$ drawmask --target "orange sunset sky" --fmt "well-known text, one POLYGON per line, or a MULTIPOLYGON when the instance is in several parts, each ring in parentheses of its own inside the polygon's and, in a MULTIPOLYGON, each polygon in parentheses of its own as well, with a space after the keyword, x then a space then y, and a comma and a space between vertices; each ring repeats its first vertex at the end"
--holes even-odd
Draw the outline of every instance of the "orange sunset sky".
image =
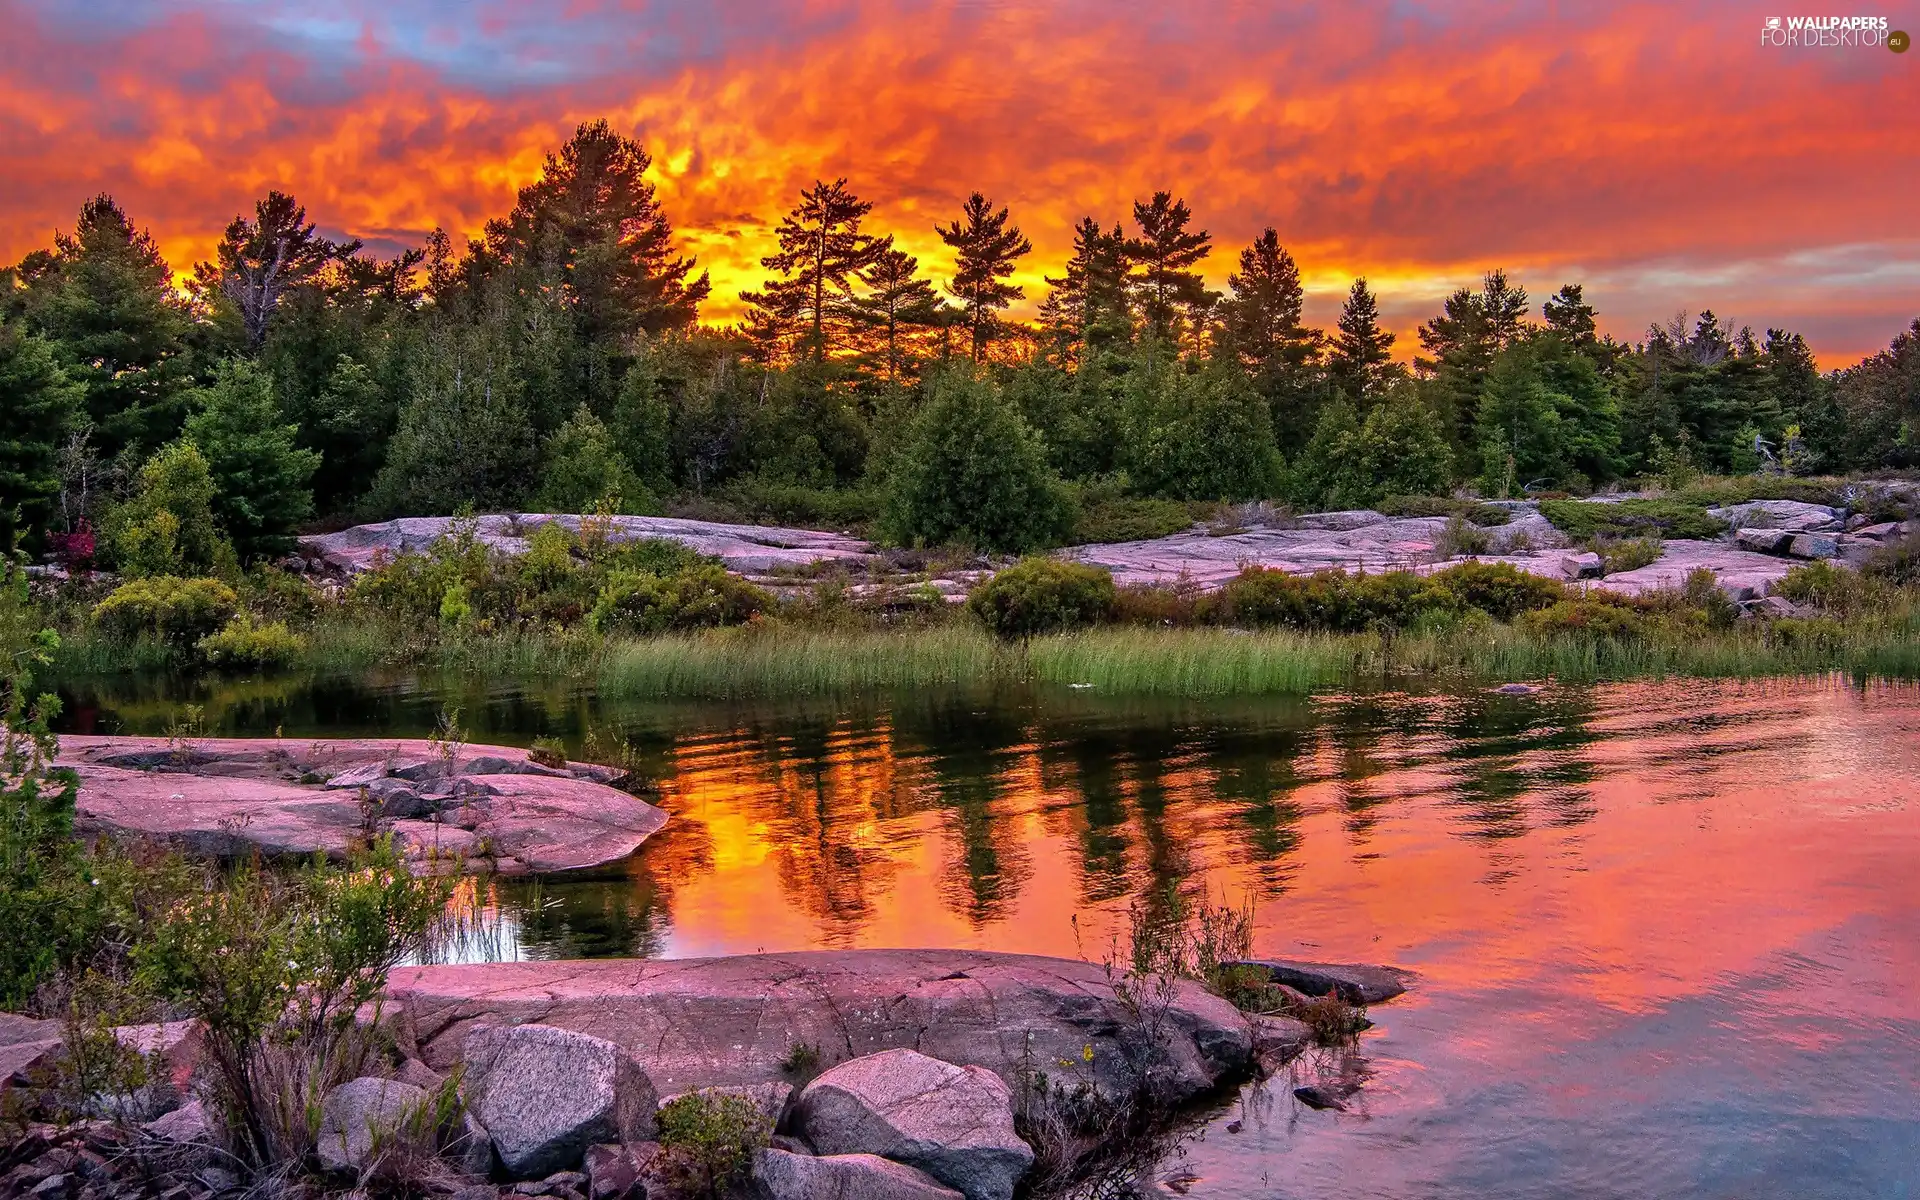
MULTIPOLYGON (((1682 309, 1805 332, 1828 367, 1872 353, 1920 313, 1920 55, 1873 47, 1764 47, 1760 29, 1776 9, 1756 4, 1217 3, 775 0, 333 0, 0 0, 0 262, 47 243, 92 192, 112 191, 182 273, 208 253, 224 224, 270 186, 293 191, 323 228, 390 252, 438 225, 469 234, 503 210, 577 121, 604 115, 647 146, 670 218, 716 284, 706 320, 731 320, 740 288, 758 283, 773 224, 803 184, 841 175, 876 206, 873 221, 942 276, 948 258, 931 231, 975 188, 1008 205, 1037 248, 1017 277, 1034 301, 1067 254, 1072 224, 1084 213, 1112 222, 1155 187, 1184 195, 1217 244, 1207 272, 1221 284, 1239 247, 1271 223, 1302 264, 1312 320, 1328 323, 1354 274, 1368 275, 1403 343, 1449 289, 1503 265, 1539 300, 1564 281, 1583 281, 1606 330, 1627 338, 1682 309)), ((1920 5, 1866 11, 1920 32, 1920 5)))

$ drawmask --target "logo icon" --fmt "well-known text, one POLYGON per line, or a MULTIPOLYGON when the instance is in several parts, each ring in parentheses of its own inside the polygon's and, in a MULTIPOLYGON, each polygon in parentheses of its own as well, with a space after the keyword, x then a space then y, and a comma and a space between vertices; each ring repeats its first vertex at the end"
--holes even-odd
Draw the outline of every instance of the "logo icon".
POLYGON ((1889 49, 1896 54, 1904 53, 1909 49, 1911 42, 1910 35, 1905 31, 1894 31, 1887 35, 1886 43, 1889 49))
POLYGON ((1774 31, 1779 29, 1782 23, 1780 17, 1767 17, 1765 29, 1768 31, 1774 31))

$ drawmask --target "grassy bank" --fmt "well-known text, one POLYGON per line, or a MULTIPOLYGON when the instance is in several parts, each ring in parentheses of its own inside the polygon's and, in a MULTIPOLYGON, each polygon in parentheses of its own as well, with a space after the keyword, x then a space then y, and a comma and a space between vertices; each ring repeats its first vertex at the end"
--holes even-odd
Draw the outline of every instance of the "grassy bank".
MULTIPOLYGON (((1581 632, 1542 634, 1499 623, 1432 633, 1351 634, 1200 628, 1107 627, 1005 643, 967 622, 898 631, 820 630, 780 624, 643 638, 599 638, 583 632, 497 634, 409 643, 403 632, 375 623, 328 621, 317 625, 287 673, 338 677, 395 669, 506 681, 570 682, 621 698, 710 698, 833 695, 1010 683, 1086 687, 1104 693, 1173 696, 1274 695, 1425 680, 1491 684, 1550 679, 1581 682, 1673 677, 1738 678, 1840 674, 1858 678, 1920 679, 1920 630, 1911 616, 1870 622, 1745 623, 1728 630, 1694 630, 1682 635, 1621 639, 1581 632)), ((158 647, 128 644, 84 631, 64 641, 54 672, 68 676, 112 674, 134 668, 165 669, 171 661, 158 647)))

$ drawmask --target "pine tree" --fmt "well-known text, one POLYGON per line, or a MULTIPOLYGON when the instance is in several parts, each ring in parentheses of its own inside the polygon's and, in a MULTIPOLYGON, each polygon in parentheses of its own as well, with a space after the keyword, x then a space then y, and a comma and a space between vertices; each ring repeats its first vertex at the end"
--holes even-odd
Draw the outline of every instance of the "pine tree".
POLYGON ((750 307, 748 327, 770 358, 804 357, 824 362, 840 329, 855 277, 892 245, 891 238, 875 238, 859 228, 873 206, 849 192, 843 177, 830 183, 821 181, 802 192, 800 202, 783 219, 777 231, 779 253, 762 258, 761 264, 781 276, 767 281, 760 292, 743 292, 741 297, 750 307))
POLYGON ((550 438, 544 448, 545 463, 535 504, 545 513, 578 514, 593 512, 602 501, 611 501, 615 513, 638 514, 652 511, 652 497, 619 450, 606 426, 583 404, 576 409, 575 415, 550 438))
POLYGON ((977 190, 964 202, 961 219, 934 228, 943 241, 956 251, 955 274, 948 291, 960 301, 963 319, 970 332, 974 362, 982 359, 998 323, 998 312, 1023 295, 1024 288, 1001 281, 1012 274, 1016 260, 1032 250, 1031 242, 1009 223, 1009 210, 1005 207, 994 213, 991 202, 977 190))
POLYGON ((1478 453, 1479 436, 1473 426, 1488 370, 1496 356, 1525 333, 1528 302, 1524 290, 1510 284, 1504 271, 1498 269, 1485 273, 1480 291, 1460 287, 1445 300, 1442 313, 1420 326, 1419 339, 1427 357, 1416 357, 1416 370, 1433 382, 1429 393, 1436 397, 1442 420, 1458 453, 1478 453))
POLYGON ((1314 338, 1300 325, 1304 296, 1299 270, 1291 255, 1279 244, 1276 231, 1270 227, 1239 255, 1239 270, 1228 277, 1229 297, 1222 303, 1224 334, 1232 353, 1250 374, 1258 375, 1286 367, 1299 367, 1314 354, 1314 338))
POLYGON ((1181 362, 1161 359, 1126 378, 1121 459, 1133 487, 1142 493, 1178 499, 1238 501, 1272 496, 1279 486, 1282 462, 1275 447, 1268 408, 1241 372, 1219 361, 1202 371, 1189 372, 1181 362))
POLYGON ((1191 215, 1186 203, 1161 190, 1145 202, 1135 201, 1132 215, 1141 235, 1126 241, 1126 252, 1136 271, 1131 280, 1147 336, 1158 341, 1177 342, 1185 326, 1198 323, 1216 298, 1195 268, 1212 250, 1208 231, 1187 231, 1191 215))
POLYGON ((1559 437, 1559 415, 1553 397, 1542 383, 1534 356, 1522 346, 1500 353, 1488 371, 1475 423, 1480 439, 1483 487, 1489 495, 1510 496, 1534 479, 1556 477, 1562 468, 1559 437))
POLYGON ((1352 401, 1363 406, 1379 395, 1391 375, 1391 349, 1396 337, 1380 326, 1377 301, 1362 278, 1355 279, 1338 321, 1329 358, 1329 370, 1352 401))
POLYGON ((16 536, 44 530, 60 488, 58 459, 63 437, 79 416, 85 390, 65 376, 52 345, 10 323, 0 322, 0 552, 11 552, 16 536))
POLYGON ((912 356, 913 335, 933 327, 940 319, 943 306, 930 281, 918 276, 918 259, 897 249, 889 248, 875 255, 873 262, 858 274, 859 282, 868 290, 853 300, 854 311, 878 342, 877 356, 889 383, 897 382, 912 356))
POLYGON ((1040 325, 1050 335, 1056 353, 1065 366, 1080 365, 1089 357, 1112 352, 1127 343, 1132 334, 1132 321, 1128 306, 1127 287, 1128 262, 1124 232, 1118 224, 1108 233, 1089 215, 1076 226, 1073 253, 1061 278, 1045 277, 1051 291, 1040 307, 1040 325))
POLYGON ((695 259, 677 254, 672 228, 646 175, 652 160, 637 142, 616 132, 605 119, 581 124, 559 154, 547 156, 540 179, 521 190, 508 217, 488 223, 487 248, 507 266, 528 266, 536 279, 557 281, 576 319, 579 336, 590 344, 618 346, 636 332, 654 334, 691 327, 711 287, 706 273, 693 278, 695 259))
POLYGON ((219 365, 214 383, 194 396, 195 414, 186 422, 186 433, 204 456, 214 488, 213 511, 238 553, 246 560, 289 547, 292 528, 312 515, 313 503, 310 482, 322 456, 296 446, 297 426, 283 423, 270 375, 243 359, 228 359, 219 365))
POLYGON ((1543 314, 1548 329, 1562 337, 1570 346, 1585 351, 1596 343, 1595 309, 1584 302, 1582 285, 1568 284, 1543 303, 1543 314))
POLYGON ((184 353, 188 316, 173 289, 171 271, 148 232, 136 229, 109 195, 101 194, 83 204, 73 234, 56 236, 55 245, 22 297, 25 321, 55 343, 67 377, 85 388, 85 410, 93 429, 93 444, 109 458, 131 447, 134 454, 145 455, 176 435, 184 418, 188 376, 184 353))
POLYGON ((269 321, 287 293, 315 282, 330 265, 356 254, 363 244, 357 239, 338 244, 318 235, 316 225, 306 220, 306 210, 287 194, 275 190, 256 203, 254 221, 237 215, 227 228, 216 250, 216 263, 197 263, 191 289, 204 300, 222 299, 238 313, 248 351, 257 351, 266 339, 269 321))

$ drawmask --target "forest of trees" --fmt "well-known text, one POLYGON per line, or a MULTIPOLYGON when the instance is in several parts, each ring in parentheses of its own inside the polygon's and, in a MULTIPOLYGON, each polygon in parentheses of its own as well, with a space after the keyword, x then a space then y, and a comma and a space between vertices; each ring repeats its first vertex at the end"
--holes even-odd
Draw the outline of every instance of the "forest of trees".
POLYGON ((893 540, 1019 550, 1064 538, 1077 493, 1197 500, 1281 499, 1302 506, 1360 506, 1387 495, 1587 489, 1684 464, 1725 473, 1757 468, 1756 436, 1779 450, 1795 474, 1920 466, 1920 320, 1864 362, 1823 375, 1799 333, 1725 328, 1710 311, 1657 326, 1632 343, 1600 335, 1580 285, 1567 283, 1538 305, 1500 269, 1453 294, 1421 328, 1411 368, 1396 360, 1367 280, 1356 280, 1332 331, 1303 324, 1301 271, 1273 229, 1234 251, 1224 293, 1202 275, 1217 249, 1184 200, 1164 192, 1078 224, 1072 256, 1040 297, 1008 282, 1031 246, 1007 208, 976 192, 936 232, 955 254, 951 278, 935 279, 879 229, 846 179, 815 183, 782 219, 764 285, 743 295, 747 318, 724 331, 697 324, 711 283, 679 250, 636 143, 601 122, 584 125, 484 235, 460 247, 441 231, 392 260, 323 237, 295 198, 273 191, 227 227, 212 261, 196 264, 183 295, 151 237, 106 194, 85 202, 72 230, 0 273, 0 534, 40 548, 50 535, 97 531, 101 556, 207 557, 181 507, 207 514, 241 558, 273 553, 308 522, 497 510, 729 511, 760 516, 770 495, 821 514, 860 513, 893 540), (1034 323, 1006 316, 1024 298, 1039 304, 1034 323))

